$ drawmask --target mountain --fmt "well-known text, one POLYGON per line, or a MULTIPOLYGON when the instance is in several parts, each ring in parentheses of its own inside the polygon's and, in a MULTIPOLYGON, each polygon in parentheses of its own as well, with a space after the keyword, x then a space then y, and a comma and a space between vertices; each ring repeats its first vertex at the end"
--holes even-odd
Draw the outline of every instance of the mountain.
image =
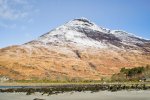
POLYGON ((131 67, 142 66, 150 64, 150 41, 136 36, 132 34, 119 30, 112 30, 104 28, 98 26, 92 22, 85 18, 75 19, 68 22, 63 25, 56 28, 34 40, 21 45, 15 45, 0 49, 0 75, 7 77, 10 79, 19 80, 35 80, 33 79, 39 80, 43 79, 54 80, 76 80, 80 79, 85 80, 97 80, 103 78, 101 77, 106 77, 110 76, 115 73, 119 72, 122 67, 133 68, 131 67))

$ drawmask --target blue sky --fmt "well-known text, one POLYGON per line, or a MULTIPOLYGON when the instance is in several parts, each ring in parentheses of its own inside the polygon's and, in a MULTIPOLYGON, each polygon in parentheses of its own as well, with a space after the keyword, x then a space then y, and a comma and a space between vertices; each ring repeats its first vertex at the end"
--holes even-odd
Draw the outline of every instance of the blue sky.
POLYGON ((0 48, 5 47, 11 45, 15 45, 24 43, 33 39, 35 39, 39 36, 51 30, 52 29, 57 27, 75 18, 78 18, 85 17, 100 26, 111 29, 117 29, 124 30, 128 32, 133 33, 138 36, 145 38, 150 39, 150 0, 0 0, 0 48))

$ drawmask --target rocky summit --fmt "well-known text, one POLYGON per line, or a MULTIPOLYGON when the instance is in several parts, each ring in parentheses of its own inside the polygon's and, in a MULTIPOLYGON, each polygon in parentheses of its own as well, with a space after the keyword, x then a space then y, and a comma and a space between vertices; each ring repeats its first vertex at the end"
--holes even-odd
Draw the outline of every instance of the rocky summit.
POLYGON ((100 27, 94 23, 85 18, 81 18, 79 19, 74 19, 68 22, 63 25, 56 28, 34 40, 28 42, 21 45, 15 45, 3 48, 0 49, 0 73, 1 77, 4 77, 15 80, 41 80, 45 79, 50 80, 70 80, 74 79, 74 80, 78 79, 87 80, 98 80, 104 77, 108 77, 115 73, 119 72, 122 67, 126 67, 130 68, 138 66, 144 66, 150 63, 150 40, 147 40, 121 30, 112 30, 100 27))

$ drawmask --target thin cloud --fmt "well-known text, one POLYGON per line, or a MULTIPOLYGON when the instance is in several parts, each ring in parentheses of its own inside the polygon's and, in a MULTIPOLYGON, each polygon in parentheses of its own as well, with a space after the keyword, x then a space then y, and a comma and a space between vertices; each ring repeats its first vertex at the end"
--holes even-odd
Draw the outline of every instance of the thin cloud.
POLYGON ((0 23, 0 29, 1 27, 4 28, 9 29, 7 28, 12 29, 16 28, 16 24, 13 24, 9 25, 4 23, 0 23))
POLYGON ((14 20, 24 18, 28 16, 30 12, 31 5, 29 4, 27 0, 0 0, 0 19, 14 20))
POLYGON ((21 4, 27 4, 28 3, 27 0, 12 0, 15 2, 21 4))

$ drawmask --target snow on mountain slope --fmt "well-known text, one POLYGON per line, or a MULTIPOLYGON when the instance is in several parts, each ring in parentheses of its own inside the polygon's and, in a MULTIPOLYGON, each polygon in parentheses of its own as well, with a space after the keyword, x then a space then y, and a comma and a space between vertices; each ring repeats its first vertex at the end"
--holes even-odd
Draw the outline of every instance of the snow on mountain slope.
POLYGON ((99 41, 95 41, 94 39, 87 37, 87 35, 83 32, 82 31, 82 30, 87 29, 90 31, 90 30, 101 31, 105 31, 103 30, 96 25, 92 23, 85 19, 76 19, 74 20, 73 20, 51 31, 37 39, 37 41, 43 42, 45 45, 50 44, 52 44, 65 45, 69 43, 80 46, 92 46, 97 47, 104 48, 107 46, 99 41))
POLYGON ((76 30, 69 29, 68 27, 65 26, 61 27, 58 29, 54 30, 43 36, 42 36, 37 40, 42 42, 46 45, 51 44, 56 44, 65 46, 66 45, 70 43, 77 44, 75 45, 88 46, 92 46, 103 47, 105 46, 101 43, 92 39, 88 38, 84 33, 75 31, 76 30))
POLYGON ((143 39, 140 37, 134 35, 130 33, 128 33, 124 31, 116 30, 112 30, 110 33, 114 34, 115 36, 122 40, 122 42, 130 44, 131 42, 131 44, 140 43, 147 42, 147 40, 143 39))
POLYGON ((138 44, 142 44, 148 41, 138 37, 136 37, 136 36, 123 31, 116 30, 112 30, 104 28, 98 26, 92 22, 85 18, 80 18, 82 19, 75 19, 71 21, 70 21, 63 25, 41 36, 36 40, 33 41, 32 40, 30 44, 38 45, 43 45, 48 46, 52 45, 65 46, 79 46, 84 48, 86 47, 105 48, 119 48, 121 49, 133 47, 138 47, 137 43, 138 44))

